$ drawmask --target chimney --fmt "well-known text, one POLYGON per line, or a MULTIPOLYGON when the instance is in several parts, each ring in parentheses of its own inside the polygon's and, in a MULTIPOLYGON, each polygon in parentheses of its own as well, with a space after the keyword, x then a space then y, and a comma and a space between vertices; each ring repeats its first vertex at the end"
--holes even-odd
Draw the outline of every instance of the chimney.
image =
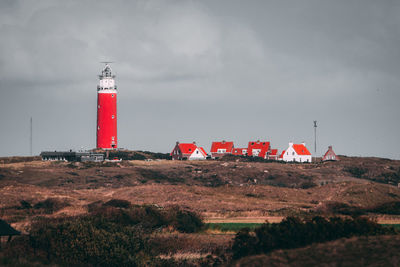
POLYGON ((293 146, 293 142, 291 140, 289 143, 289 147, 292 147, 293 146))
POLYGON ((332 150, 332 146, 328 146, 328 149, 331 150, 332 150))
POLYGON ((193 144, 196 144, 195 140, 194 142, 193 140, 193 144))
POLYGON ((304 141, 301 143, 301 144, 305 146, 306 145, 304 141))
POLYGON ((179 141, 176 141, 176 145, 180 144, 179 143, 179 141))

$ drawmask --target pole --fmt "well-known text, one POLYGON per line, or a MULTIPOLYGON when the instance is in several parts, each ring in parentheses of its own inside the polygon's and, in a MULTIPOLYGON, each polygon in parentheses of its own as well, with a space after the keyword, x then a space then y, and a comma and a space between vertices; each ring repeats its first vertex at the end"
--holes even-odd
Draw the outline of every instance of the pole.
POLYGON ((30 156, 34 155, 33 154, 33 135, 32 137, 33 133, 33 120, 31 116, 30 121, 30 156))
POLYGON ((315 161, 316 161, 317 155, 317 138, 316 134, 318 133, 316 133, 317 127, 317 122, 315 119, 314 124, 314 149, 315 147, 314 152, 315 161))

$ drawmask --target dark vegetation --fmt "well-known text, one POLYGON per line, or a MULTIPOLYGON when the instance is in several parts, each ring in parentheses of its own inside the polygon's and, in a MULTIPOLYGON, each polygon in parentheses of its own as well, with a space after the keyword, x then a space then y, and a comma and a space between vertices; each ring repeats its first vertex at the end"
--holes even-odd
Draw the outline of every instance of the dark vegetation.
POLYGON ((354 177, 357 178, 367 179, 376 182, 387 184, 398 185, 400 182, 400 167, 394 168, 396 167, 390 166, 388 169, 382 170, 372 168, 368 168, 361 166, 349 166, 344 168, 344 172, 345 171, 349 173, 354 177))
POLYGON ((3 215, 5 213, 13 215, 7 217, 7 221, 11 223, 19 221, 24 219, 29 216, 36 216, 41 215, 52 214, 66 207, 70 206, 69 200, 62 198, 47 198, 46 200, 39 201, 34 204, 30 201, 26 200, 21 200, 19 205, 4 207, 0 208, 0 215, 3 215))
POLYGON ((203 227, 203 222, 198 215, 190 211, 175 207, 163 209, 152 206, 134 206, 123 200, 114 199, 104 203, 94 203, 89 208, 90 212, 86 216, 53 218, 38 217, 32 224, 28 235, 15 238, 4 250, 0 263, 14 265, 14 263, 33 260, 48 264, 59 264, 67 266, 129 266, 162 265, 163 261, 156 258, 149 245, 149 241, 153 232, 161 231, 166 228, 173 229, 183 233, 191 233, 200 231, 203 227))
POLYGON ((358 178, 362 178, 364 174, 365 174, 369 171, 367 169, 360 167, 354 166, 349 167, 345 168, 345 171, 349 173, 354 177, 358 178))
POLYGON ((271 267, 294 266, 383 266, 387 267, 392 266, 394 267, 399 266, 400 258, 399 250, 400 239, 400 235, 390 236, 364 236, 348 238, 343 238, 333 241, 322 243, 315 243, 303 248, 284 250, 277 250, 267 254, 263 254, 245 257, 235 262, 232 266, 238 267, 243 266, 262 267, 267 266, 271 267))
POLYGON ((338 217, 327 219, 318 216, 308 220, 302 220, 296 217, 288 217, 280 223, 267 223, 255 229, 254 235, 248 228, 241 229, 236 235, 232 249, 234 259, 238 259, 250 255, 261 254, 265 254, 278 249, 291 249, 306 246, 313 243, 321 243, 345 237, 373 235, 393 234, 397 232, 392 228, 383 227, 375 222, 371 221, 366 218, 345 219, 338 217))
POLYGON ((19 156, 15 156, 13 157, 0 157, 0 163, 3 164, 15 163, 24 162, 28 162, 41 160, 41 157, 39 156, 24 156, 26 157, 19 156))
POLYGON ((169 153, 158 153, 147 151, 135 151, 123 150, 120 150, 116 151, 110 151, 109 154, 109 158, 112 159, 116 158, 124 160, 137 160, 156 159, 170 159, 170 157, 169 153))
POLYGON ((276 163, 287 164, 287 162, 274 160, 265 159, 260 157, 247 156, 231 155, 227 154, 229 155, 224 155, 224 156, 217 159, 219 161, 229 162, 233 161, 240 162, 255 162, 272 163, 272 162, 276 163))
POLYGON ((346 215, 350 216, 355 217, 368 214, 368 213, 381 214, 400 215, 400 201, 393 201, 380 204, 370 207, 364 207, 352 206, 345 203, 337 202, 334 201, 330 202, 325 202, 322 206, 318 208, 316 212, 322 214, 331 214, 331 215, 335 214, 346 215))

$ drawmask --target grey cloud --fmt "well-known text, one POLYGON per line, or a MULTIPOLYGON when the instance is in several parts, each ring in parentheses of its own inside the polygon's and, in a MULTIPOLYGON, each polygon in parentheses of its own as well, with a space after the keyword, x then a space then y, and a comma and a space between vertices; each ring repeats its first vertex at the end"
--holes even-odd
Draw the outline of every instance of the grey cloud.
POLYGON ((121 1, 1 1, 0 6, 0 112, 0 155, 28 154, 29 148, 29 116, 34 117, 34 144, 35 154, 45 149, 92 148, 95 142, 95 115, 97 75, 101 69, 100 61, 112 60, 119 90, 118 110, 119 120, 119 140, 121 147, 168 152, 176 140, 198 142, 208 148, 214 139, 233 139, 237 146, 243 146, 251 139, 269 139, 275 147, 283 150, 289 141, 313 143, 312 120, 319 120, 319 154, 330 144, 339 154, 383 156, 393 158, 400 158, 397 136, 400 128, 397 119, 400 109, 397 103, 400 98, 399 52, 400 6, 396 1, 200 1, 121 1))

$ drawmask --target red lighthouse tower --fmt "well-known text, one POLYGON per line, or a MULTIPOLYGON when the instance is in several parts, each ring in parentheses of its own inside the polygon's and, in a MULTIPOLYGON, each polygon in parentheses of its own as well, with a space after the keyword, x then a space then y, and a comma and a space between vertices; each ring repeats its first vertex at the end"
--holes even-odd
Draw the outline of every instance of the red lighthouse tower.
POLYGON ((112 75, 112 71, 110 65, 109 67, 109 62, 105 62, 106 64, 99 78, 100 79, 99 84, 97 88, 98 97, 97 106, 97 149, 113 149, 117 148, 117 88, 115 84, 115 75, 112 75))

